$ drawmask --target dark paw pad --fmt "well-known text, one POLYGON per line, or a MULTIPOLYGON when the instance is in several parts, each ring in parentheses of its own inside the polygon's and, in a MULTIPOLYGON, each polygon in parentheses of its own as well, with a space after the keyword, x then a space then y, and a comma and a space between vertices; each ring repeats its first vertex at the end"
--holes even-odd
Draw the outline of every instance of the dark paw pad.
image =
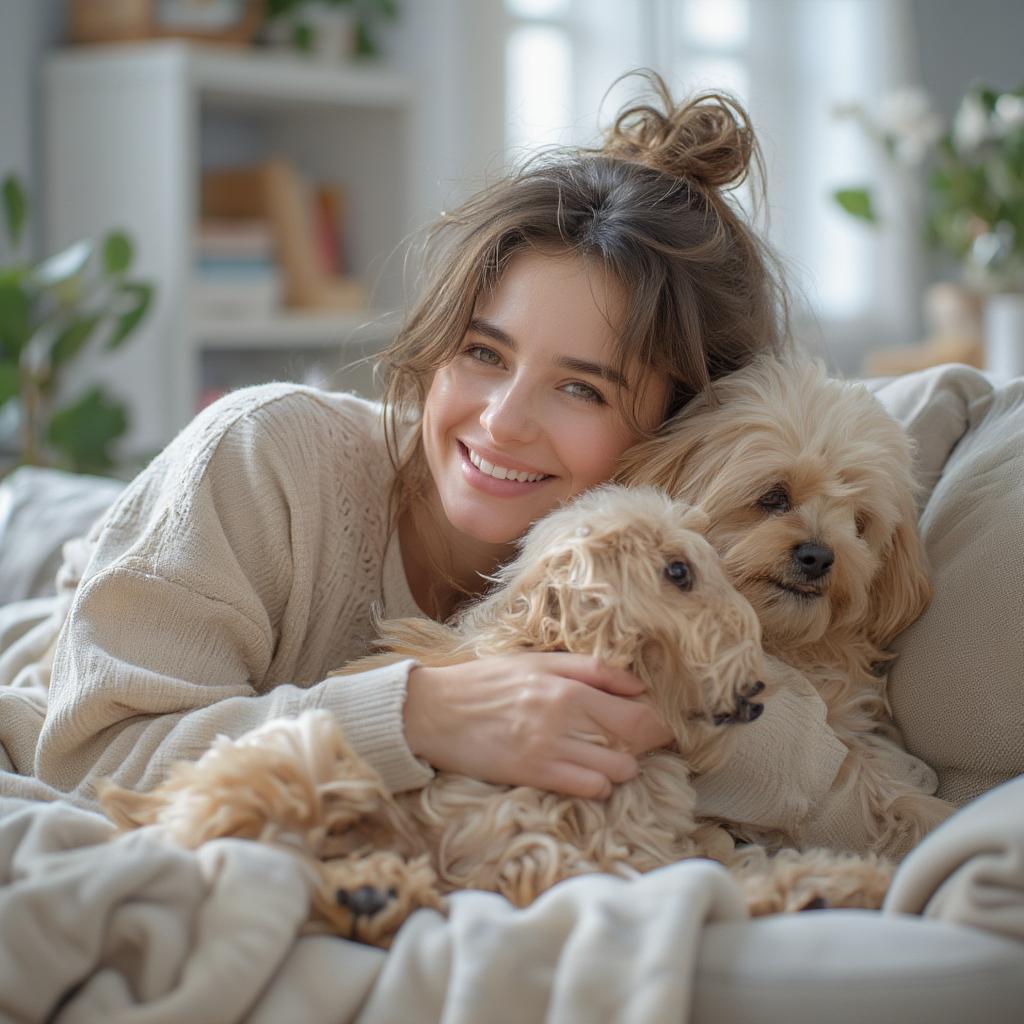
POLYGON ((816 897, 800 908, 800 912, 807 911, 811 911, 828 909, 828 903, 823 897, 816 897))
POLYGON ((384 890, 368 885, 362 885, 353 890, 341 889, 336 890, 336 901, 339 906, 347 907, 354 917, 372 917, 385 907, 397 894, 394 888, 384 890))

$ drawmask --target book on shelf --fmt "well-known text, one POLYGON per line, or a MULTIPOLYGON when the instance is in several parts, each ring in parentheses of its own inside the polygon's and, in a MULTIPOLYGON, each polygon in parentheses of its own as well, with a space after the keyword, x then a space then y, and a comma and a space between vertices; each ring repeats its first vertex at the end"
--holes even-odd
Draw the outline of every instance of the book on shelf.
POLYGON ((201 221, 196 232, 193 287, 192 291, 194 309, 201 318, 218 319, 247 318, 264 318, 275 315, 281 305, 282 293, 281 274, 274 254, 273 237, 269 223, 264 219, 207 218, 201 221))
MULTIPOLYGON (((368 298, 362 282, 347 273, 344 233, 344 188, 338 184, 308 184, 288 159, 277 157, 250 167, 209 170, 202 175, 201 200, 204 221, 224 224, 230 222, 246 223, 254 236, 249 242, 256 249, 254 222, 267 225, 273 256, 280 269, 284 305, 295 309, 338 312, 365 310, 368 298)), ((224 256, 232 248, 223 237, 208 251, 207 258, 224 256)))

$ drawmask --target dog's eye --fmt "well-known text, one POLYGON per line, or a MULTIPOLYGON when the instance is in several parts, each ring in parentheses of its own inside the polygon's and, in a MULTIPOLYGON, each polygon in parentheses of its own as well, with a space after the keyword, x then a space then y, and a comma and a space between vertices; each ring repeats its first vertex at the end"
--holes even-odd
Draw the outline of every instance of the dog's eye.
POLYGON ((759 498, 757 504, 762 510, 775 514, 781 514, 789 511, 791 507, 790 495, 784 486, 780 485, 774 487, 759 498))
POLYGON ((689 566, 685 561, 679 560, 669 562, 664 571, 665 577, 675 586, 681 590, 688 591, 693 587, 693 576, 689 566))
POLYGON ((868 525, 867 517, 863 514, 857 514, 855 518, 855 524, 858 537, 863 537, 868 525))

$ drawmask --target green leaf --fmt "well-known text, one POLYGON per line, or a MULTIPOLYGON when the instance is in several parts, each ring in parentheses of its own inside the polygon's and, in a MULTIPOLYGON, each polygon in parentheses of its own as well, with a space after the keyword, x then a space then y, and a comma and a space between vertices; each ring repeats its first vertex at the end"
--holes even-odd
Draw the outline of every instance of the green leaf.
POLYGON ((308 25, 304 23, 298 23, 293 26, 292 33, 292 37, 293 45, 299 50, 306 53, 312 52, 314 40, 314 36, 313 29, 308 25))
POLYGON ((102 312, 88 315, 77 317, 58 334, 51 347, 50 354, 51 363, 55 366, 68 361, 80 351, 103 318, 102 312))
POLYGON ((856 188, 852 189, 841 189, 833 191, 833 198, 847 213, 856 218, 872 223, 877 223, 878 219, 874 209, 871 192, 866 188, 856 188))
POLYGON ((117 348, 133 333, 145 316, 151 304, 154 292, 153 285, 140 282, 125 282, 119 290, 122 294, 131 297, 131 303, 118 317, 113 332, 107 340, 104 347, 109 351, 117 348))
POLYGON ((9 174, 3 179, 2 191, 6 230, 12 246, 16 248, 20 243, 21 236, 27 217, 27 202, 25 194, 19 179, 13 174, 9 174))
POLYGON ((371 58, 379 55, 379 48, 369 27, 365 21, 359 20, 355 27, 355 41, 354 52, 357 57, 371 58))
POLYGON ((11 264, 0 268, 0 286, 11 286, 20 287, 31 269, 26 264, 11 264))
POLYGON ((31 300, 25 289, 14 283, 2 282, 0 286, 0 348, 9 357, 17 358, 31 337, 31 300))
POLYGON ((103 265, 105 273, 109 276, 117 275, 125 272, 131 266, 134 254, 131 240, 122 232, 116 231, 108 234, 104 240, 103 249, 103 265))
POLYGON ((101 472, 109 470, 114 464, 110 451, 110 445, 128 429, 128 416, 125 406, 98 388, 92 389, 74 404, 59 411, 51 419, 47 433, 48 441, 61 455, 61 462, 65 467, 78 472, 101 472))
POLYGON ((0 406, 19 394, 20 388, 20 377, 19 366, 16 361, 5 361, 0 364, 0 406))
POLYGON ((279 17, 290 12, 299 5, 299 0, 266 0, 266 16, 268 20, 279 17))

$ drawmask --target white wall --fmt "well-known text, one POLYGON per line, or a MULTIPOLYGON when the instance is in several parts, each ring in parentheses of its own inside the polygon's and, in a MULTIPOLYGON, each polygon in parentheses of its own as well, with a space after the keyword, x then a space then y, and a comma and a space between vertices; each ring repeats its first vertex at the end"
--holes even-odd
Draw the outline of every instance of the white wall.
MULTIPOLYGON (((48 49, 62 41, 65 33, 66 0, 0 0, 0 179, 13 170, 31 192, 40 177, 41 162, 37 76, 41 55, 48 49)), ((29 247, 32 254, 38 255, 43 231, 37 215, 30 224, 29 247)), ((0 231, 0 263, 7 259, 6 237, 0 231)))

